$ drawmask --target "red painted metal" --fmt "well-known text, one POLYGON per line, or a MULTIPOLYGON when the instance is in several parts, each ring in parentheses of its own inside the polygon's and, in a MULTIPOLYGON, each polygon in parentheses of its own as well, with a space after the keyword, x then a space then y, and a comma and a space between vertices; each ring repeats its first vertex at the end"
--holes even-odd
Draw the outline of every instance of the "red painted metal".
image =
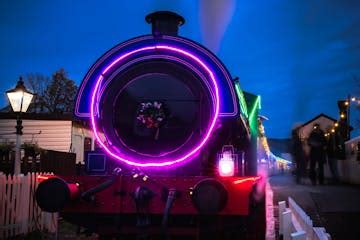
MULTIPOLYGON (((79 188, 80 184, 76 182, 74 183, 67 182, 67 186, 69 190, 70 194, 70 199, 73 200, 79 197, 80 193, 79 188)), ((44 174, 46 175, 38 175, 36 180, 40 183, 47 180, 51 178, 58 178, 58 176, 52 175, 48 175, 44 174)), ((62 179, 66 180, 63 178, 62 178, 62 179)))
POLYGON ((43 180, 47 180, 51 177, 53 176, 47 175, 38 175, 37 177, 37 181, 40 182, 45 181, 43 180))
MULTIPOLYGON (((137 187, 142 186, 151 190, 154 194, 149 204, 149 214, 162 214, 164 210, 165 204, 163 188, 174 188, 180 192, 180 196, 175 200, 171 213, 173 215, 195 215, 197 212, 192 203, 191 196, 193 187, 200 181, 208 177, 203 176, 165 177, 154 177, 147 179, 140 177, 134 178, 131 176, 119 176, 111 186, 104 190, 96 194, 96 202, 87 202, 83 200, 73 201, 65 207, 63 212, 68 213, 91 213, 114 214, 136 214, 136 208, 132 193, 134 193, 137 187)), ((248 215, 249 197, 255 183, 260 180, 260 177, 219 177, 215 178, 223 184, 228 193, 228 201, 226 207, 218 214, 223 215, 248 215)), ((85 191, 102 183, 108 179, 108 176, 63 176, 62 178, 69 183, 69 186, 78 184, 81 192, 85 191)))
POLYGON ((80 194, 79 188, 79 184, 77 183, 68 183, 68 187, 70 192, 70 199, 73 200, 78 198, 80 194))

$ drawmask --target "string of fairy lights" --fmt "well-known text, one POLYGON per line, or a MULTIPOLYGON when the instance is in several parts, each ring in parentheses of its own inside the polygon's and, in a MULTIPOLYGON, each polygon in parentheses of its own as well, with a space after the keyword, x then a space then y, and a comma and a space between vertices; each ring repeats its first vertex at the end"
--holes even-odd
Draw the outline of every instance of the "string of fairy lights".
POLYGON ((330 131, 330 132, 325 133, 325 137, 327 137, 331 135, 333 132, 334 134, 336 130, 339 125, 338 122, 335 122, 333 127, 330 131))
POLYGON ((258 120, 258 134, 259 132, 258 139, 258 144, 262 144, 261 145, 265 152, 266 156, 270 159, 275 159, 275 163, 278 169, 289 169, 291 162, 287 160, 282 158, 275 155, 271 152, 265 132, 265 128, 263 124, 263 120, 269 120, 266 117, 259 115, 258 120))
MULTIPOLYGON (((338 101, 339 111, 339 120, 335 122, 331 129, 327 132, 325 133, 325 137, 328 137, 336 132, 338 128, 340 123, 344 123, 348 125, 349 125, 349 119, 350 104, 353 103, 360 104, 360 98, 354 97, 350 97, 350 96, 345 100, 338 101), (343 121, 346 120, 346 122, 343 121)), ((350 128, 350 126, 347 126, 347 128, 350 128)))

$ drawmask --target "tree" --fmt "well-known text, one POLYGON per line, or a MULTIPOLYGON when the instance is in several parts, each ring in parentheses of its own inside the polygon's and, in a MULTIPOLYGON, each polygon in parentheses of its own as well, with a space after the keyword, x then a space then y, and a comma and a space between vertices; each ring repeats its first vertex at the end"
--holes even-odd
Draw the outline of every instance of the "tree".
POLYGON ((32 92, 36 94, 32 103, 29 107, 28 113, 29 112, 46 112, 46 107, 44 97, 45 92, 50 82, 50 78, 39 73, 31 73, 26 75, 25 80, 25 84, 32 92))
POLYGON ((37 94, 35 99, 29 111, 39 113, 39 112, 58 113, 65 113, 72 112, 74 106, 74 102, 77 90, 77 87, 74 81, 68 78, 66 71, 63 69, 59 69, 52 75, 51 79, 40 74, 31 74, 27 75, 26 81, 29 87, 37 94))
POLYGON ((57 113, 72 112, 74 105, 74 101, 77 90, 77 87, 74 81, 68 78, 66 73, 64 69, 57 70, 52 76, 52 80, 46 89, 43 96, 45 105, 49 112, 53 113, 57 113))

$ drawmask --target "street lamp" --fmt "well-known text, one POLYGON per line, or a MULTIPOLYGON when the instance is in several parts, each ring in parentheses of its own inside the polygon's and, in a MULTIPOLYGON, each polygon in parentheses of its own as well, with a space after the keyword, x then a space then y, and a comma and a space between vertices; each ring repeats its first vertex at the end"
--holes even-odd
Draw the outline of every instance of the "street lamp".
POLYGON ((352 96, 348 95, 346 102, 349 103, 346 105, 349 105, 347 108, 347 140, 349 140, 351 136, 350 137, 351 126, 350 128, 350 103, 353 102, 357 102, 359 105, 359 98, 352 96))
POLYGON ((22 131, 23 125, 22 127, 21 113, 22 113, 26 112, 29 106, 34 95, 34 94, 27 90, 22 79, 22 77, 20 77, 15 88, 7 91, 6 94, 8 98, 13 111, 18 114, 17 115, 17 124, 15 128, 16 128, 16 148, 14 168, 14 174, 20 174, 20 170, 21 154, 20 150, 21 148, 21 137, 23 133, 22 131))

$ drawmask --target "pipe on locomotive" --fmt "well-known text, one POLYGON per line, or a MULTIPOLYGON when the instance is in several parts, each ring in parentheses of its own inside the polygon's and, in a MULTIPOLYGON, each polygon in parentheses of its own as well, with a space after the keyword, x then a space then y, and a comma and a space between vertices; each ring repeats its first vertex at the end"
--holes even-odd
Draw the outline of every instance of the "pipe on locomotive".
POLYGON ((37 203, 42 210, 46 212, 58 212, 62 210, 68 204, 81 198, 86 201, 93 201, 95 194, 104 190, 111 186, 116 180, 117 176, 113 175, 107 180, 100 184, 82 193, 79 188, 79 184, 75 183, 67 183, 62 179, 58 177, 53 177, 43 181, 40 183, 36 191, 35 195, 37 203))
POLYGON ((78 183, 68 183, 59 177, 51 177, 44 180, 39 184, 35 194, 36 199, 37 203, 42 210, 48 212, 57 212, 61 211, 64 207, 72 201, 78 200, 80 198, 86 201, 92 201, 95 194, 104 190, 111 186, 116 180, 118 175, 120 175, 122 171, 121 168, 115 168, 113 171, 113 175, 109 177, 109 179, 98 185, 83 192, 81 192, 78 183))
POLYGON ((167 11, 158 11, 147 15, 145 19, 147 23, 152 24, 152 34, 155 36, 165 35, 176 36, 178 35, 178 28, 185 23, 185 19, 181 16, 173 12, 167 11))
POLYGON ((90 202, 94 200, 94 196, 95 194, 104 190, 111 186, 115 181, 116 180, 116 176, 114 175, 115 176, 111 176, 109 179, 102 183, 86 191, 81 194, 81 198, 85 200, 86 201, 90 202))
POLYGON ((37 203, 42 210, 48 212, 57 212, 61 210, 70 202, 77 199, 80 195, 79 184, 75 183, 67 183, 62 179, 58 177, 51 177, 39 183, 35 195, 37 203))

